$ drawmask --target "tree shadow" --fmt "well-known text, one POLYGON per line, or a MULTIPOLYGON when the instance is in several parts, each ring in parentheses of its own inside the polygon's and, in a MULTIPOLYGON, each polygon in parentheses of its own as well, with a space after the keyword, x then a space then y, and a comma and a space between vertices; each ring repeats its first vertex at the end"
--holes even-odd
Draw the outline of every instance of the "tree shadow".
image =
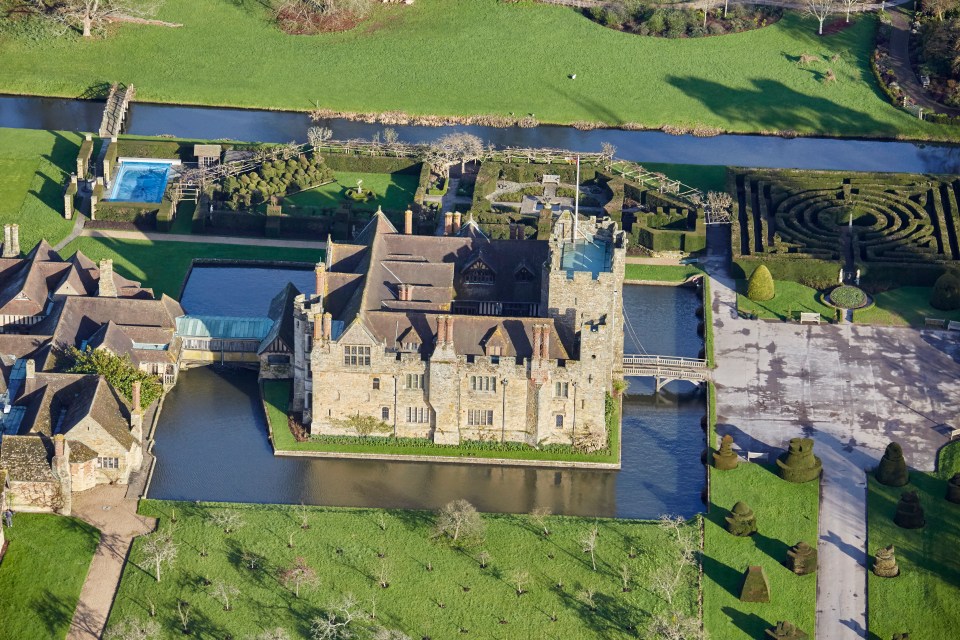
POLYGON ((771 538, 759 532, 751 536, 757 549, 779 563, 783 564, 786 560, 787 556, 787 552, 790 547, 782 541, 774 538, 771 538))
POLYGON ((740 590, 743 580, 743 573, 707 555, 701 557, 702 568, 706 577, 719 585, 732 596, 736 598, 740 598, 740 590))
POLYGON ((63 598, 53 593, 49 589, 45 589, 41 597, 36 598, 31 604, 32 608, 43 623, 47 630, 49 637, 54 637, 70 626, 74 610, 63 598))
POLYGON ((723 607, 722 612, 729 617, 732 623, 736 626, 749 638, 760 638, 764 637, 765 631, 773 625, 761 617, 756 614, 746 614, 731 607, 723 607))

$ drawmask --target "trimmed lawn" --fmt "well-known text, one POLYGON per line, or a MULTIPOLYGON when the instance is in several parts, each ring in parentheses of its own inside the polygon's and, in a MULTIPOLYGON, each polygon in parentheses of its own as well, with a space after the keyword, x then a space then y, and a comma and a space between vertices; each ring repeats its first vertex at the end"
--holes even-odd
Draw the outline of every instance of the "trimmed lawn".
POLYGON ((488 443, 484 445, 472 442, 464 445, 437 445, 428 440, 401 438, 368 437, 364 441, 357 437, 328 436, 297 443, 290 431, 287 420, 287 410, 291 383, 286 381, 263 381, 263 393, 267 414, 274 436, 273 447, 278 451, 304 451, 428 456, 450 456, 470 458, 496 458, 500 459, 614 463, 619 462, 619 415, 616 420, 617 428, 611 430, 609 440, 609 453, 582 454, 573 452, 569 447, 539 450, 517 443, 488 443))
POLYGON ((316 262, 323 257, 323 251, 306 249, 281 249, 270 247, 177 242, 158 242, 101 238, 81 237, 68 244, 61 252, 62 257, 69 257, 79 250, 93 260, 113 258, 116 271, 126 277, 141 281, 144 286, 153 288, 157 298, 163 293, 178 299, 187 272, 194 258, 212 258, 246 260, 274 260, 316 262))
POLYGON ((875 306, 854 312, 854 322, 866 324, 924 327, 925 318, 931 318, 960 321, 960 310, 946 311, 935 309, 929 305, 932 288, 928 287, 903 287, 876 294, 874 301, 875 306))
POLYGON ((831 322, 836 319, 836 310, 820 302, 818 291, 810 287, 795 282, 779 280, 775 281, 776 295, 772 300, 761 302, 753 301, 746 297, 747 285, 747 280, 737 280, 737 287, 738 312, 745 314, 752 314, 761 319, 798 319, 801 312, 819 312, 825 321, 831 322))
POLYGON ((336 181, 294 194, 283 201, 302 207, 335 208, 352 201, 346 195, 347 190, 356 188, 358 179, 363 179, 362 188, 374 191, 375 197, 368 201, 353 203, 353 209, 376 211, 379 205, 386 211, 402 211, 411 205, 419 182, 419 176, 407 174, 363 173, 345 172, 337 171, 336 181))
MULTIPOLYGON (((155 582, 152 566, 144 560, 144 538, 136 539, 109 622, 112 627, 127 618, 146 619, 150 600, 156 605, 157 621, 173 637, 181 625, 176 609, 177 600, 189 602, 191 638, 247 638, 268 629, 283 628, 294 637, 309 637, 311 621, 349 593, 368 614, 375 610, 376 618, 367 622, 405 631, 411 638, 449 639, 462 636, 489 638, 560 638, 609 639, 638 637, 629 627, 644 627, 650 613, 664 605, 648 586, 657 567, 670 564, 676 552, 670 537, 652 522, 549 517, 547 537, 528 516, 484 515, 486 542, 481 546, 461 551, 431 539, 434 516, 428 512, 345 509, 259 505, 217 505, 142 500, 140 512, 160 519, 160 529, 171 532, 179 550, 175 562, 162 571, 162 582, 155 582), (318 574, 316 585, 301 587, 299 598, 277 578, 280 569, 290 566, 299 556, 318 574), (244 524, 230 535, 210 522, 210 515, 229 509, 239 514, 244 524), (596 572, 579 541, 594 525, 599 529, 596 572), (238 588, 229 613, 215 596, 216 585, 222 582, 238 588), (622 592, 620 568, 625 563, 634 573, 630 592, 622 592), (517 572, 529 573, 519 598, 512 579, 517 572), (259 555, 259 568, 250 570, 243 554, 259 555), (483 549, 493 558, 484 570, 476 559, 483 549), (593 590, 593 608, 584 604, 578 592, 593 590), (301 528, 301 511, 306 514, 309 529, 301 528), (171 510, 176 509, 176 525, 170 523, 171 510), (380 588, 381 574, 390 586, 380 588)), ((680 607, 692 614, 696 607, 696 574, 691 570, 680 592, 680 607)))
POLYGON ((571 8, 489 0, 460 0, 453 11, 448 0, 419 0, 413 5, 379 6, 363 24, 350 32, 291 37, 280 32, 270 19, 270 2, 209 0, 165 0, 157 18, 184 24, 182 29, 123 24, 105 39, 62 38, 39 43, 20 37, 0 38, 0 91, 73 97, 104 81, 135 83, 141 101, 307 110, 316 105, 346 111, 374 112, 400 110, 416 114, 531 114, 542 123, 601 121, 611 124, 636 123, 649 127, 705 125, 738 132, 770 132, 780 130, 850 136, 956 137, 953 129, 924 123, 889 104, 876 85, 868 62, 874 43, 875 17, 858 17, 855 26, 822 38, 816 35, 816 22, 792 11, 771 27, 721 37, 680 39, 642 37, 604 28, 571 8), (819 56, 823 61, 803 68, 797 62, 803 53, 819 56), (531 34, 550 34, 551 41, 575 46, 550 46, 531 34), (256 42, 256 59, 236 54, 249 48, 256 42), (837 82, 823 82, 828 67, 836 74, 837 82))
POLYGON ((722 165, 696 165, 684 164, 650 163, 643 162, 642 166, 651 171, 664 173, 674 180, 678 180, 687 185, 698 188, 705 192, 713 191, 726 192, 727 167, 722 165))
POLYGON ((679 283, 687 280, 692 277, 706 273, 697 264, 685 265, 663 265, 637 264, 627 263, 625 267, 625 280, 632 280, 657 281, 679 283))
POLYGON ((0 637, 22 640, 46 640, 65 637, 70 625, 79 595, 100 537, 97 529, 77 519, 49 514, 16 513, 13 519, 13 527, 4 531, 10 546, 0 568, 0 637))
POLYGON ((72 228, 74 222, 65 220, 62 213, 62 196, 66 175, 76 170, 76 158, 83 138, 75 133, 0 128, 0 223, 20 223, 20 249, 26 254, 44 237, 53 245, 64 238, 72 228))
POLYGON ((955 637, 960 618, 956 603, 960 597, 960 558, 956 551, 960 542, 960 506, 945 500, 946 480, 960 468, 957 464, 958 445, 947 446, 942 455, 939 474, 930 474, 911 471, 911 482, 905 487, 889 487, 876 482, 872 475, 869 480, 868 509, 868 554, 873 555, 878 548, 894 544, 901 575, 891 579, 878 578, 871 571, 868 575, 869 625, 872 637, 887 639, 895 633, 910 632, 912 636, 931 638, 955 637), (918 490, 926 518, 926 527, 918 530, 901 529, 893 521, 898 500, 904 490, 918 490))
POLYGON ((753 640, 764 637, 764 631, 780 620, 792 621, 812 637, 815 631, 816 575, 798 576, 782 565, 789 547, 802 540, 815 546, 818 540, 818 482, 793 484, 780 479, 771 466, 742 462, 736 470, 720 471, 711 468, 711 508, 705 519, 703 570, 704 625, 709 637, 727 640, 753 640), (748 566, 763 566, 769 581, 771 601, 767 603, 742 603, 739 598, 744 574, 748 566), (757 518, 759 532, 748 538, 739 538, 727 533, 724 519, 737 501, 743 501, 752 508, 757 518))

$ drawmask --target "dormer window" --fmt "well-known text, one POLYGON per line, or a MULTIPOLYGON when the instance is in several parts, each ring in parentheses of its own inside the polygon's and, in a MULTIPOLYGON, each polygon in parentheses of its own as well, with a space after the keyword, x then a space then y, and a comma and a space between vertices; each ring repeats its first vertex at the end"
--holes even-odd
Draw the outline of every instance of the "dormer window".
POLYGON ((477 260, 465 270, 464 279, 467 284, 490 284, 494 283, 495 275, 492 269, 481 260, 477 260))
POLYGON ((516 282, 530 282, 534 281, 535 277, 533 273, 523 265, 515 272, 514 277, 516 282))

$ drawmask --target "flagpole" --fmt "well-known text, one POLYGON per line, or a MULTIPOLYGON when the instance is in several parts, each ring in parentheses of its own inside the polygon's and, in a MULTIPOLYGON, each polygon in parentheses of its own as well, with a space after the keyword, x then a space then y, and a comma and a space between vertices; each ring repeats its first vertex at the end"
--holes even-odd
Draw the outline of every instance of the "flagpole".
POLYGON ((576 176, 575 193, 574 216, 574 226, 573 243, 577 241, 578 234, 579 214, 579 199, 580 165, 580 156, 577 154, 576 161, 576 176))

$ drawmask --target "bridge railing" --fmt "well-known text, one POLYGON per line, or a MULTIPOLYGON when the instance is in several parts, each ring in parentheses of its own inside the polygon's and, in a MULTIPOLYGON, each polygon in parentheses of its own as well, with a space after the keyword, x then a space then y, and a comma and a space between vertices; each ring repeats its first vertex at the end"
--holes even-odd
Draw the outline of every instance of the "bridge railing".
POLYGON ((707 369, 707 361, 693 358, 677 357, 671 357, 651 355, 624 355, 623 360, 623 366, 628 367, 698 369, 707 369))

